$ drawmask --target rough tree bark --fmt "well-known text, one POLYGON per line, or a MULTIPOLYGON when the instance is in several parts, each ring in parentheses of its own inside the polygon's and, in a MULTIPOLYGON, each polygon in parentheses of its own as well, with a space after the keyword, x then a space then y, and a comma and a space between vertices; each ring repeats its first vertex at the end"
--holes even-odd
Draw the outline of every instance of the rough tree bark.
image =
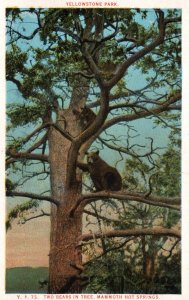
MULTIPOLYGON (((52 205, 51 212, 51 229, 50 242, 49 265, 49 293, 72 292, 76 293, 80 292, 80 284, 79 275, 81 271, 78 266, 81 265, 82 258, 80 249, 77 246, 78 237, 82 231, 82 211, 79 209, 72 219, 70 216, 70 209, 78 197, 81 193, 81 174, 77 172, 77 177, 72 181, 70 186, 66 186, 68 157, 71 142, 54 128, 49 129, 49 154, 51 185, 52 197, 59 201, 59 206, 52 205)), ((64 131, 66 123, 66 131, 70 133, 71 136, 76 136, 81 132, 81 128, 76 124, 76 120, 71 108, 69 109, 60 111, 58 115, 62 115, 62 119, 58 118, 57 123, 64 131)))

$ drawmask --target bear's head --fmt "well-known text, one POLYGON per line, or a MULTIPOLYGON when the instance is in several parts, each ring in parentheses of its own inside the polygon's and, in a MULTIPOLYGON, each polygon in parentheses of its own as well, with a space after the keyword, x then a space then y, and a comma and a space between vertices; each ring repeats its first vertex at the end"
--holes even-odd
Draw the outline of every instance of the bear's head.
POLYGON ((91 152, 90 153, 86 152, 87 156, 87 163, 90 164, 94 164, 99 158, 99 150, 91 152))

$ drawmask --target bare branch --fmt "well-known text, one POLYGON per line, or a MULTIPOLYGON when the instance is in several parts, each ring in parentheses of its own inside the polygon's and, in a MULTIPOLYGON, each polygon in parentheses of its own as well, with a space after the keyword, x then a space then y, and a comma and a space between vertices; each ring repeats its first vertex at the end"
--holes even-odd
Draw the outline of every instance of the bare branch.
POLYGON ((8 165, 14 161, 16 161, 11 159, 14 158, 12 159, 28 160, 38 160, 44 162, 48 162, 48 156, 46 155, 30 153, 24 152, 26 153, 22 152, 18 152, 10 151, 11 150, 7 151, 7 155, 11 156, 11 158, 10 158, 6 161, 6 165, 8 165))
MULTIPOLYGON (((102 215, 98 215, 99 219, 103 220, 103 221, 115 223, 118 224, 116 223, 121 224, 122 224, 122 221, 121 220, 111 219, 106 217, 102 215)), ((96 217, 96 214, 94 212, 84 209, 83 212, 84 213, 93 217, 96 217)))
MULTIPOLYGON (((127 91, 123 92, 122 92, 118 94, 112 95, 109 96, 109 101, 111 102, 118 99, 127 97, 131 96, 131 92, 127 91)), ((100 105, 101 101, 99 98, 98 100, 87 105, 87 107, 91 108, 96 107, 100 105)))
POLYGON ((149 177, 148 185, 149 183, 149 191, 146 192, 145 197, 146 198, 148 198, 150 194, 151 194, 153 189, 152 184, 152 178, 158 174, 158 172, 154 173, 149 177))
POLYGON ((23 192, 11 191, 7 191, 6 194, 6 196, 13 197, 23 197, 45 201, 56 204, 57 206, 59 205, 59 201, 49 196, 47 196, 31 193, 23 192))
MULTIPOLYGON (((135 120, 158 114, 167 110, 169 110, 171 104, 176 103, 174 102, 180 101, 181 97, 181 93, 179 92, 178 92, 173 96, 169 96, 171 97, 167 100, 161 103, 162 104, 157 106, 159 107, 152 108, 148 110, 141 110, 134 114, 130 114, 126 115, 118 116, 112 119, 107 121, 103 126, 100 131, 101 132, 115 124, 120 122, 123 121, 129 122, 135 120)), ((99 133, 98 134, 99 136, 99 133)))
MULTIPOLYGON (((17 31, 12 28, 8 26, 7 27, 9 30, 10 28, 11 33, 15 33, 17 36, 14 40, 14 42, 20 40, 18 39, 32 40, 38 32, 39 32, 40 28, 36 28, 30 36, 26 36, 17 31)), ((6 44, 7 46, 13 43, 12 39, 11 41, 6 44)))
MULTIPOLYGON (((35 144, 25 152, 19 152, 7 150, 7 155, 11 156, 6 160, 6 166, 7 166, 12 163, 15 162, 15 159, 20 159, 37 160, 45 162, 48 162, 48 156, 43 154, 39 154, 29 153, 31 152, 37 148, 47 139, 47 135, 45 135, 42 139, 35 144)), ((27 143, 34 135, 38 133, 43 129, 50 126, 54 127, 57 131, 58 131, 65 137, 69 140, 72 141, 73 139, 70 135, 57 124, 50 122, 43 124, 36 129, 24 139, 23 144, 27 143)))
POLYGON ((70 216, 73 216, 75 211, 81 203, 85 202, 83 203, 86 205, 94 201, 98 201, 99 200, 112 198, 114 199, 126 201, 134 201, 149 204, 155 206, 165 207, 170 208, 177 210, 181 210, 179 206, 181 202, 181 199, 179 198, 166 197, 150 196, 147 198, 145 194, 141 193, 129 192, 125 191, 117 192, 109 192, 103 191, 101 192, 85 194, 77 200, 75 204, 72 208, 70 212, 70 216))
POLYGON ((79 43, 80 43, 80 37, 72 32, 72 31, 66 28, 61 27, 57 26, 55 28, 56 31, 63 32, 66 34, 67 34, 79 43))
POLYGON ((43 144, 44 144, 44 143, 47 139, 47 133, 45 133, 45 135, 38 141, 30 147, 27 151, 27 153, 31 153, 33 151, 37 149, 43 144))
POLYGON ((30 217, 26 218, 28 219, 24 218, 24 223, 25 223, 31 220, 45 216, 48 216, 49 218, 50 214, 49 213, 45 213, 42 209, 41 212, 43 213, 30 217))
POLYGON ((128 114, 117 116, 105 122, 97 132, 92 135, 88 143, 88 146, 90 146, 94 140, 96 140, 102 132, 103 132, 110 127, 118 123, 123 122, 130 122, 139 119, 146 118, 144 117, 156 116, 162 112, 167 111, 169 111, 171 108, 172 104, 176 103, 176 102, 181 100, 181 92, 177 92, 174 96, 170 96, 168 99, 163 102, 156 102, 158 103, 153 102, 158 106, 145 111, 145 109, 137 112, 138 113, 128 114))
MULTIPOLYGON (((139 159, 143 157, 148 157, 154 153, 152 152, 156 153, 154 151, 161 148, 158 148, 160 147, 154 149, 152 145, 151 148, 148 152, 147 152, 143 154, 138 154, 134 152, 134 151, 130 149, 132 147, 127 148, 122 146, 117 145, 113 145, 108 143, 103 139, 99 137, 98 140, 104 145, 110 149, 114 150, 120 153, 124 153, 133 157, 139 159)), ((87 173, 87 170, 86 171, 87 173)))
MULTIPOLYGON (((179 230, 166 228, 160 227, 156 227, 152 228, 148 228, 134 229, 120 230, 110 231, 103 233, 103 237, 104 236, 108 238, 112 238, 116 237, 116 238, 120 237, 137 236, 144 236, 148 235, 157 236, 171 236, 180 239, 181 237, 180 231, 179 230)), ((84 234, 80 236, 79 241, 88 241, 94 238, 101 238, 102 234, 100 233, 91 233, 89 234, 84 234)))
POLYGON ((29 135, 25 137, 24 141, 22 143, 23 145, 27 143, 32 137, 39 133, 39 132, 47 127, 47 124, 43 124, 41 125, 35 129, 34 130, 34 131, 29 134, 29 135))

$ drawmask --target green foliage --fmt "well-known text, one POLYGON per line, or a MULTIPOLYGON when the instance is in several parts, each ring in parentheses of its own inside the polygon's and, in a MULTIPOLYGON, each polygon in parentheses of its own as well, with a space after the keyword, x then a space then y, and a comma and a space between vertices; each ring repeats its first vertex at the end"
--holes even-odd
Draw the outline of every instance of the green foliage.
POLYGON ((89 278, 89 283, 83 292, 90 293, 90 292, 97 293, 123 293, 127 290, 123 289, 125 284, 124 280, 130 278, 131 272, 131 266, 124 261, 124 253, 121 251, 116 251, 101 257, 96 261, 86 267, 84 274, 86 276, 89 278))
POLYGON ((30 210, 34 208, 38 208, 39 206, 39 202, 35 200, 30 200, 22 204, 18 205, 17 205, 9 212, 8 217, 6 223, 6 230, 10 229, 11 227, 11 222, 15 219, 20 218, 22 223, 25 223, 25 213, 30 211, 30 210))
POLYGON ((180 154, 178 150, 173 148, 174 147, 169 147, 167 150, 161 157, 157 162, 158 170, 158 172, 153 176, 152 181, 153 190, 156 194, 164 196, 178 196, 180 195, 181 185, 181 169, 180 154))
MULTIPOLYGON (((117 241, 104 238, 107 251, 98 258, 94 256, 92 263, 89 263, 86 267, 83 275, 88 277, 88 286, 82 291, 86 292, 101 293, 166 293, 181 293, 180 250, 178 246, 174 253, 171 252, 174 247, 175 242, 174 238, 170 241, 167 237, 147 236, 145 239, 145 251, 143 247, 142 237, 135 238, 131 238, 131 241, 126 242, 124 246, 120 247, 118 246, 123 243, 123 240, 117 241), (144 267, 145 257, 147 255, 153 259, 155 263, 155 269, 152 269, 151 277, 147 277, 144 267), (173 282, 177 283, 173 288, 173 282), (115 250, 117 246, 120 250, 115 250), (108 249, 113 249, 109 253, 108 249)), ((135 204, 133 206, 133 214, 131 206, 129 207, 125 216, 120 217, 120 222, 114 229, 144 228, 149 228, 154 226, 163 224, 166 212, 165 209, 158 210, 158 208, 135 204)), ((172 217, 172 227, 178 220, 178 213, 173 214, 169 212, 167 226, 172 217)), ((100 247, 97 253, 100 254, 100 247)))
MULTIPOLYGON (((155 71, 159 78, 159 80, 153 83, 154 87, 163 87, 167 84, 171 86, 170 82, 180 80, 180 76, 181 58, 180 54, 181 46, 181 38, 180 40, 181 32, 181 28, 179 23, 170 23, 166 30, 166 35, 167 41, 159 46, 152 52, 144 57, 142 60, 138 61, 137 65, 141 70, 144 74, 148 74, 150 69, 154 72, 155 71)), ((143 37, 145 41, 149 38, 149 40, 153 39, 156 34, 155 24, 152 24, 148 31, 145 30, 143 33, 143 37)), ((168 15, 172 16, 180 13, 173 10, 170 12, 169 10, 168 15)))
POLYGON ((128 185, 130 190, 141 191, 145 191, 145 190, 147 187, 147 178, 151 167, 145 162, 144 161, 142 162, 136 158, 126 159, 125 171, 126 169, 126 174, 124 177, 127 185, 128 185))
POLYGON ((39 118, 40 116, 41 118, 41 112, 37 106, 31 105, 13 104, 9 104, 11 105, 7 105, 7 115, 11 122, 13 128, 16 128, 17 126, 21 126, 25 125, 29 123, 36 123, 39 118))
MULTIPOLYGON (((181 282, 180 278, 181 274, 180 265, 180 253, 173 255, 169 260, 164 256, 158 257, 158 268, 155 277, 148 282, 145 278, 143 271, 143 257, 141 249, 141 244, 137 249, 137 240, 135 240, 136 244, 133 248, 134 243, 133 243, 126 247, 126 253, 122 250, 111 252, 94 261, 86 267, 83 275, 88 277, 88 283, 87 287, 83 289, 83 292, 90 293, 136 293, 140 294, 157 293, 167 294, 171 293, 179 294, 181 291, 181 282)), ((151 241, 151 247, 148 253, 154 248, 158 245, 154 245, 154 241, 151 241)))
POLYGON ((176 225, 179 224, 180 220, 180 213, 179 213, 176 211, 172 210, 168 210, 167 213, 166 220, 165 224, 167 228, 171 228, 176 225))
POLYGON ((18 8, 6 8, 6 16, 9 20, 9 17, 12 21, 16 21, 16 19, 18 19, 22 21, 23 20, 21 16, 20 15, 21 10, 18 8))
POLYGON ((166 258, 162 256, 160 259, 160 262, 158 267, 157 274, 154 279, 153 287, 153 291, 156 293, 163 294, 163 293, 172 294, 181 294, 181 253, 180 251, 175 254, 169 259, 166 258))
MULTIPOLYGON (((162 196, 179 196, 181 187, 181 160, 180 155, 179 148, 174 146, 170 144, 167 149, 158 159, 154 161, 154 167, 152 168, 145 160, 141 161, 135 158, 131 159, 127 159, 125 168, 126 174, 125 179, 128 185, 130 190, 141 191, 147 191, 149 188, 149 179, 152 189, 152 193, 162 196)), ((179 139, 172 133, 172 141, 177 140, 179 146, 179 139)))
MULTIPOLYGON (((176 294, 181 292, 181 270, 180 249, 179 245, 176 246, 177 242, 175 238, 170 239, 167 237, 145 236, 145 248, 141 238, 132 238, 130 242, 126 242, 119 250, 115 250, 123 241, 108 240, 104 237, 107 253, 103 254, 98 259, 93 256, 94 262, 88 265, 85 271, 89 279, 89 283, 87 287, 84 291, 88 292, 115 293, 174 293, 176 294), (146 254, 155 261, 155 266, 149 279, 144 268, 145 259, 146 254), (109 253, 108 249, 113 249, 109 253)), ((151 179, 152 190, 154 194, 165 196, 180 196, 180 154, 178 148, 170 144, 165 152, 154 163, 157 169, 151 169, 147 162, 143 162, 133 158, 126 161, 127 178, 126 179, 129 189, 136 191, 146 191, 150 174, 155 172, 151 179)), ((157 226, 168 228, 178 227, 180 223, 180 212, 169 209, 136 202, 129 202, 125 204, 122 202, 123 210, 119 210, 118 218, 118 222, 108 223, 104 222, 107 226, 111 226, 116 230, 120 230, 142 228, 153 228, 157 226)), ((88 255, 94 252, 89 250, 88 255)), ((100 248, 102 253, 104 249, 100 248)))
POLYGON ((6 71, 8 76, 12 78, 16 75, 24 73, 26 70, 25 64, 26 64, 28 57, 27 53, 26 52, 22 52, 20 48, 15 44, 13 44, 11 48, 12 49, 8 51, 6 55, 6 71))

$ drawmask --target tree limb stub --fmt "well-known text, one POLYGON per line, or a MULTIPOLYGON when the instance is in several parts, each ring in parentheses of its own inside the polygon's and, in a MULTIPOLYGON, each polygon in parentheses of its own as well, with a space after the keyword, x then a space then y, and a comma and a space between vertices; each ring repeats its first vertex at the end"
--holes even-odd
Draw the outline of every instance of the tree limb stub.
POLYGON ((49 196, 47 196, 36 194, 24 192, 10 191, 11 192, 6 192, 6 196, 15 197, 24 197, 38 200, 42 201, 46 201, 52 203, 53 203, 58 206, 59 205, 59 201, 49 196))
POLYGON ((128 192, 127 191, 117 192, 112 193, 112 192, 103 191, 103 192, 92 193, 86 194, 79 198, 75 204, 72 208, 70 212, 70 216, 73 216, 75 211, 83 201, 86 205, 94 201, 110 198, 126 201, 134 201, 144 203, 155 206, 165 207, 177 210, 180 210, 180 206, 181 200, 182 199, 178 198, 161 197, 153 196, 145 197, 145 194, 140 193, 128 192))
POLYGON ((181 234, 179 230, 166 228, 160 227, 161 228, 154 227, 156 228, 150 228, 134 229, 120 230, 110 231, 103 233, 98 233, 82 234, 84 235, 80 236, 79 241, 83 241, 84 242, 94 239, 94 237, 97 238, 101 238, 102 236, 108 238, 115 238, 133 236, 137 236, 135 237, 142 236, 150 235, 161 236, 169 236, 174 237, 179 239, 181 238, 181 234))

